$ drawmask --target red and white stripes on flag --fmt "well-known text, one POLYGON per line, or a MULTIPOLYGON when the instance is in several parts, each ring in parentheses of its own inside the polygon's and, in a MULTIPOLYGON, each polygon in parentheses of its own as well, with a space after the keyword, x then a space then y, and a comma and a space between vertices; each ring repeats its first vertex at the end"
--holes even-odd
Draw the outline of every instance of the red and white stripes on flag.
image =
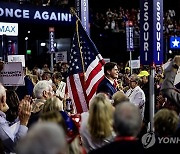
POLYGON ((89 106, 89 102, 93 97, 96 93, 97 87, 100 81, 103 79, 104 75, 103 67, 102 66, 104 65, 104 61, 101 55, 99 54, 98 54, 95 59, 88 67, 85 73, 81 73, 70 75, 67 79, 67 85, 69 97, 71 98, 74 105, 74 107, 77 113, 80 113, 88 111, 89 106))
POLYGON ((77 113, 80 113, 88 111, 89 106, 89 102, 95 94, 96 92, 97 87, 99 83, 102 79, 104 74, 103 69, 103 67, 102 67, 105 63, 102 57, 98 51, 95 45, 88 35, 87 34, 82 25, 79 19, 76 22, 76 31, 73 38, 72 43, 71 49, 69 57, 69 70, 67 80, 67 87, 69 96, 72 100, 75 109, 76 109, 77 113))

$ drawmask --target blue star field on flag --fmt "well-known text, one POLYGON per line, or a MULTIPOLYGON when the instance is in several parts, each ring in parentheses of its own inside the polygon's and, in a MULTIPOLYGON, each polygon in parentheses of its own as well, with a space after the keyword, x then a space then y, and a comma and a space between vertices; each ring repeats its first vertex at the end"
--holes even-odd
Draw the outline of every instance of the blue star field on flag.
POLYGON ((83 63, 84 67, 84 71, 86 71, 88 66, 90 65, 93 60, 95 60, 95 59, 98 54, 98 53, 97 49, 92 41, 87 34, 83 28, 81 24, 78 24, 78 33, 75 33, 73 38, 71 51, 70 54, 70 58, 69 65, 70 63, 69 73, 71 74, 75 74, 83 72, 82 63, 83 63), (80 51, 80 47, 81 49, 82 52, 81 53, 80 51), (79 37, 79 41, 78 39, 79 37), (77 36, 78 35, 80 36, 77 36), (81 54, 82 53, 82 56, 81 54), (83 62, 82 61, 83 59, 83 62))

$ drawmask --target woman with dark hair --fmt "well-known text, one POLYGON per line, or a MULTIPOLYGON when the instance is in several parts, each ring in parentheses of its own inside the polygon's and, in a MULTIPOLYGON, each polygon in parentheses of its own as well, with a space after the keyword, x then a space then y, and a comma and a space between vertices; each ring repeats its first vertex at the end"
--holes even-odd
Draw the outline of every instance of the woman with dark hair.
POLYGON ((8 121, 11 122, 15 122, 13 121, 17 118, 18 114, 19 99, 17 93, 13 90, 7 90, 6 93, 6 102, 8 105, 9 106, 9 110, 7 110, 6 115, 8 121))

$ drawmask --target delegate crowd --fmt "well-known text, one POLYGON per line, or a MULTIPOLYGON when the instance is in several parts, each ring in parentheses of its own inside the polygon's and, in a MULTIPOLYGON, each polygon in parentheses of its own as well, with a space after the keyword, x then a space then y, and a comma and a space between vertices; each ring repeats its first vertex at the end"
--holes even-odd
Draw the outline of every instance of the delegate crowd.
POLYGON ((65 90, 68 65, 67 63, 60 63, 55 65, 52 73, 46 63, 42 69, 35 66, 31 72, 26 70, 25 81, 25 86, 17 87, 5 87, 0 83, 0 153, 6 153, 29 154, 61 154, 70 153, 74 154, 97 153, 137 153, 170 152, 175 149, 179 149, 179 141, 167 144, 167 139, 179 138, 179 120, 180 94, 178 90, 174 85, 174 79, 180 64, 180 56, 175 56, 167 68, 163 71, 161 67, 156 67, 155 86, 155 113, 153 127, 153 131, 149 126, 150 119, 149 114, 149 103, 151 103, 148 95, 149 91, 148 87, 149 69, 143 67, 130 74, 130 68, 122 65, 111 62, 105 64, 104 69, 104 79, 99 85, 96 94, 89 103, 89 111, 81 114, 76 114, 73 105, 66 102, 71 100, 65 90), (110 90, 105 88, 105 80, 110 83, 116 81, 115 90, 112 94, 110 90), (157 142, 164 139, 165 138, 166 142, 157 142), (152 138, 145 138, 150 134, 152 138))

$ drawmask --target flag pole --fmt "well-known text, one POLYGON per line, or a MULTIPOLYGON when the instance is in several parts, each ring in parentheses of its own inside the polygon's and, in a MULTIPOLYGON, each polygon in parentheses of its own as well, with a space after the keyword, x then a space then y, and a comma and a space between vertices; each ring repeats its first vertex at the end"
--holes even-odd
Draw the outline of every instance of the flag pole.
POLYGON ((80 44, 79 36, 78 25, 78 21, 80 21, 80 19, 77 15, 77 13, 76 13, 74 8, 70 8, 70 10, 71 14, 76 16, 77 20, 76 21, 76 30, 78 42, 78 44, 80 52, 82 66, 83 72, 85 76, 85 70, 83 57, 82 52, 82 48, 80 44))

